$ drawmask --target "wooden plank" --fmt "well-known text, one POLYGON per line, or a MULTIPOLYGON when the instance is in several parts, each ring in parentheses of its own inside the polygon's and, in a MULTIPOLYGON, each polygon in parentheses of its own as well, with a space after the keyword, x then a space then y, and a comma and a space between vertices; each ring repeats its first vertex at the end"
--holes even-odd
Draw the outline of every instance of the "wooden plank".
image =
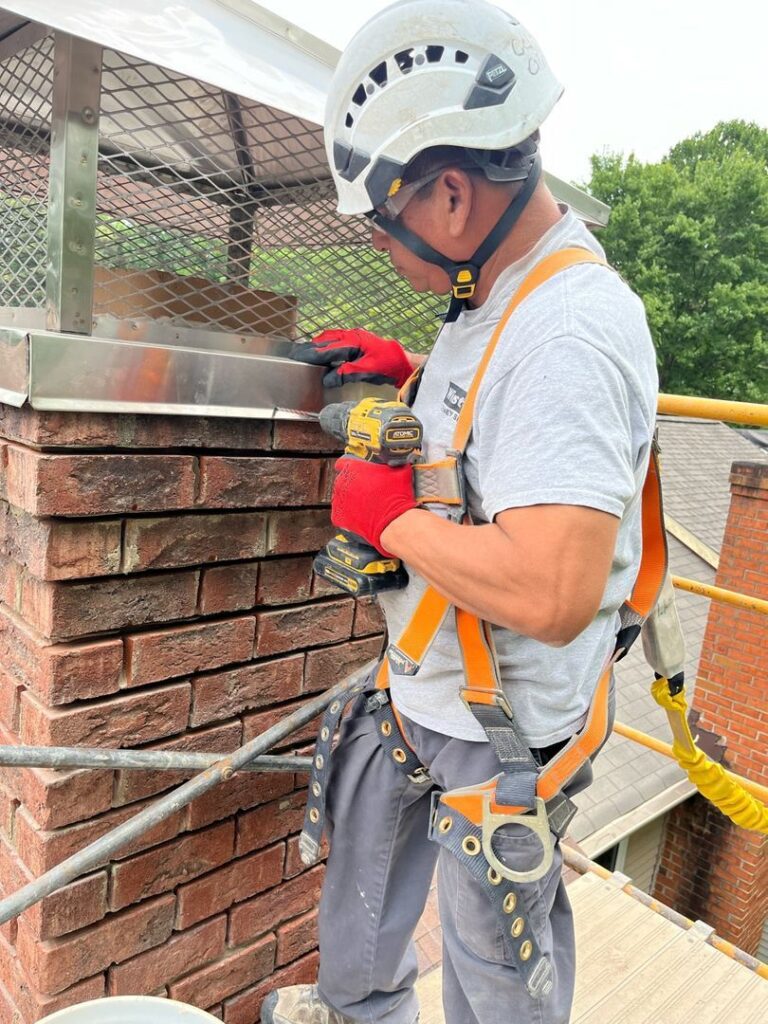
POLYGON ((444 1016, 442 1000, 442 968, 438 967, 430 971, 418 979, 416 986, 420 1004, 420 1013, 419 1018, 420 1024, 444 1024, 444 1016))

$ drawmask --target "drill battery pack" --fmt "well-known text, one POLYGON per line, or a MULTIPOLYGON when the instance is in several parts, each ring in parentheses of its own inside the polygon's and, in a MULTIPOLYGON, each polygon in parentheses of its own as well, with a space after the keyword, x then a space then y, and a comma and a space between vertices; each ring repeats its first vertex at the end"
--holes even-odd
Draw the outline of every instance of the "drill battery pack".
POLYGON ((356 597, 371 595, 394 589, 401 589, 408 584, 408 574, 399 560, 381 555, 363 541, 349 535, 340 533, 331 539, 326 546, 315 558, 313 568, 317 575, 356 597))

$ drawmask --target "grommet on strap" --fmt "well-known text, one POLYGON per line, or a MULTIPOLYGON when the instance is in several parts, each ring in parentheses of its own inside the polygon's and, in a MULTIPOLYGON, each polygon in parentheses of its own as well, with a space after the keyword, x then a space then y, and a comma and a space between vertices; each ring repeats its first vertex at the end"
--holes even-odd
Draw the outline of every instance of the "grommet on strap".
POLYGON ((325 819, 325 803, 327 788, 327 777, 330 765, 333 739, 341 717, 347 705, 373 683, 374 676, 370 674, 361 679, 355 680, 348 691, 332 702, 323 715, 313 757, 313 765, 310 778, 307 804, 303 826, 298 845, 300 858, 305 865, 314 864, 319 858, 325 819))
POLYGON ((389 758, 396 764, 399 770, 406 774, 410 781, 419 785, 431 783, 431 777, 409 745, 406 738, 402 733, 397 716, 386 689, 376 689, 366 701, 365 710, 373 716, 380 745, 389 758))

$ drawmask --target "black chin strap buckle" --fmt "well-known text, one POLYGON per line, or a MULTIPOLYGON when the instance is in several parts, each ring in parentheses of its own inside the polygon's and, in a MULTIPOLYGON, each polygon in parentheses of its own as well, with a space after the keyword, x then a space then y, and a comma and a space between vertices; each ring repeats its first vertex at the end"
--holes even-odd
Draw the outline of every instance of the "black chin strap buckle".
POLYGON ((453 268, 451 274, 452 294, 455 299, 463 301, 472 298, 475 292, 479 273, 479 268, 471 263, 457 265, 453 268))

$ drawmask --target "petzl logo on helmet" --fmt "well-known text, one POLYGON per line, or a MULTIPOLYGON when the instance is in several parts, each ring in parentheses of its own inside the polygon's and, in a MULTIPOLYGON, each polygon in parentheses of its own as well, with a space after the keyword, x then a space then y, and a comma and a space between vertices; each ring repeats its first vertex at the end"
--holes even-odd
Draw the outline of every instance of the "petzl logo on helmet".
POLYGON ((467 392, 454 383, 450 381, 443 402, 444 406, 453 417, 457 418, 462 408, 465 401, 467 392))

